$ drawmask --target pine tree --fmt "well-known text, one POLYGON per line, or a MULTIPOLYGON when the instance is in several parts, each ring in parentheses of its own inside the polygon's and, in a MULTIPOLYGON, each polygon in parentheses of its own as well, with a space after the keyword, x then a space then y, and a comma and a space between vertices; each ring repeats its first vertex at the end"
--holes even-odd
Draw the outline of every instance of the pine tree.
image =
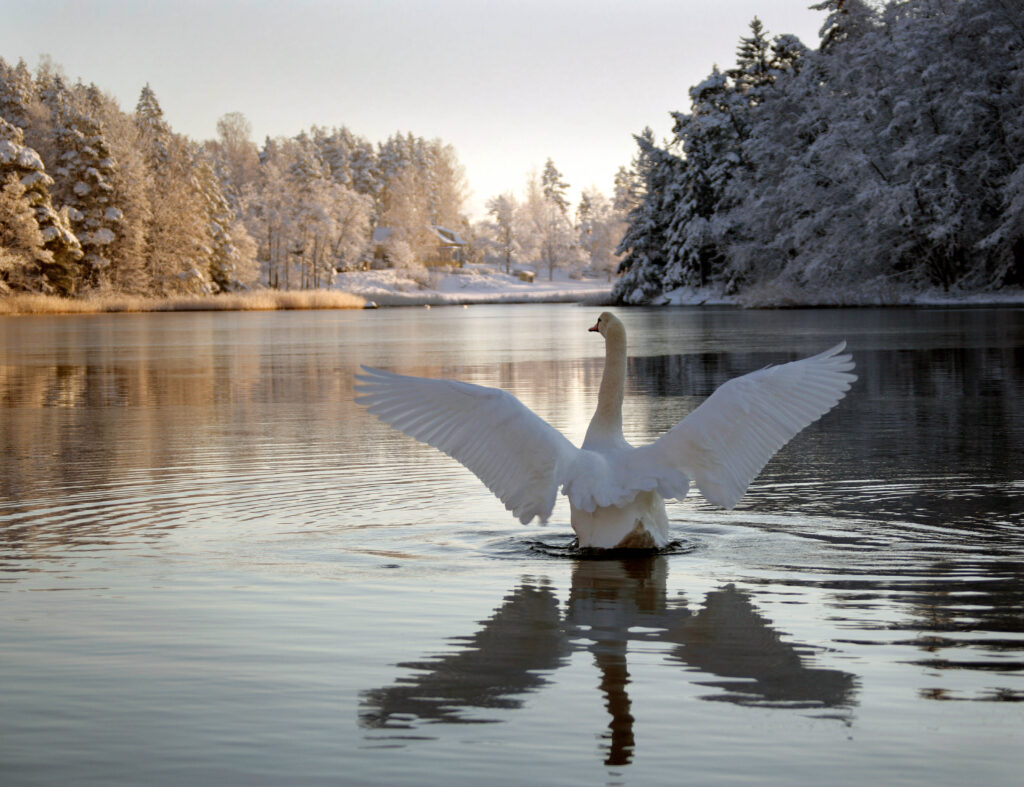
POLYGON ((79 242, 71 228, 66 211, 59 211, 54 207, 50 189, 54 182, 46 172, 42 161, 36 151, 24 145, 23 131, 0 117, 0 178, 5 182, 13 175, 25 190, 20 197, 33 211, 48 258, 36 258, 36 266, 25 269, 21 282, 24 287, 67 296, 74 293, 76 262, 83 256, 79 242))
POLYGON ((172 135, 170 127, 164 118, 163 111, 152 89, 148 83, 142 89, 135 110, 135 123, 151 166, 155 168, 167 163, 172 135))
POLYGON ((563 175, 556 167, 552 159, 548 157, 541 176, 541 184, 544 198, 556 206, 563 215, 568 216, 569 203, 566 194, 569 184, 562 179, 563 175))
POLYGON ((641 185, 640 203, 629 213, 629 224, 616 251, 622 257, 618 267, 619 278, 613 286, 612 297, 619 302, 634 304, 645 303, 663 291, 662 282, 667 262, 668 247, 666 233, 679 194, 675 187, 684 164, 683 160, 655 143, 652 130, 648 128, 635 137, 639 149, 634 162, 634 169, 641 185))
POLYGON ((84 286, 98 287, 109 265, 108 248, 114 241, 124 215, 115 204, 113 181, 117 167, 99 123, 67 101, 63 107, 54 136, 57 153, 57 164, 53 172, 59 186, 59 196, 68 213, 72 228, 79 240, 84 253, 80 275, 84 286))
POLYGON ((641 185, 634 167, 619 166, 614 178, 614 192, 613 203, 615 210, 626 216, 640 203, 641 185))
MULTIPOLYGON (((771 47, 761 21, 755 16, 750 24, 750 36, 741 37, 737 50, 736 67, 728 72, 735 86, 741 93, 748 94, 774 81, 771 65, 771 47)), ((750 101, 758 101, 756 97, 750 96, 750 101)))
POLYGON ((33 290, 38 280, 38 269, 52 260, 52 255, 43 248, 43 238, 31 206, 25 198, 25 187, 14 173, 9 173, 0 183, 0 293, 8 293, 14 290, 33 290))
POLYGON ((31 74, 24 60, 20 58, 16 66, 11 67, 0 56, 0 116, 13 125, 23 129, 28 125, 28 118, 31 104, 34 99, 35 92, 31 74))
POLYGON ((145 230, 145 244, 149 283, 152 292, 161 296, 180 292, 206 294, 214 289, 209 273, 208 236, 209 225, 206 207, 192 173, 198 152, 187 140, 174 134, 164 119, 162 109, 148 83, 141 91, 134 118, 139 140, 147 167, 148 212, 145 230))
POLYGON ((207 242, 205 246, 208 274, 215 292, 226 292, 234 288, 238 256, 238 251, 232 239, 232 228, 235 217, 213 168, 213 163, 199 156, 194 167, 195 180, 205 208, 207 229, 207 242))
POLYGON ((819 32, 821 52, 831 53, 833 49, 873 29, 875 25, 875 14, 864 0, 825 0, 809 7, 813 10, 827 11, 828 15, 819 32))

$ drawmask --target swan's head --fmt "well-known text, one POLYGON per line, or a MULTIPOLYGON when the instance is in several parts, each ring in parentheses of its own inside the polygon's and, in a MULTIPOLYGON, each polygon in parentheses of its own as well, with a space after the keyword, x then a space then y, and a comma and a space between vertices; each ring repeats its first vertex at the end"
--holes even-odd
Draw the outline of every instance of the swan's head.
POLYGON ((604 312, 598 318, 597 322, 588 330, 592 332, 598 332, 604 336, 607 340, 613 337, 618 338, 624 338, 625 334, 625 329, 623 323, 610 312, 604 312))

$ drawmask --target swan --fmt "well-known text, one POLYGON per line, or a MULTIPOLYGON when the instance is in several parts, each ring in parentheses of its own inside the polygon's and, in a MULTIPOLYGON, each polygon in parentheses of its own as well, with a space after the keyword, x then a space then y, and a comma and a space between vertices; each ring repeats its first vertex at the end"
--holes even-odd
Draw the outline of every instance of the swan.
POLYGON ((537 518, 545 525, 552 512, 559 489, 568 497, 571 523, 581 549, 656 549, 670 542, 665 498, 684 499, 693 481, 706 500, 725 509, 734 507, 769 459, 798 432, 833 408, 857 378, 843 342, 815 356, 766 368, 729 380, 675 426, 648 445, 633 447, 622 436, 622 409, 626 377, 627 345, 625 325, 610 312, 603 312, 591 329, 605 340, 605 360, 596 409, 580 448, 506 391, 457 381, 406 376, 365 366, 356 377, 356 402, 390 426, 455 458, 475 474, 524 525, 537 518))

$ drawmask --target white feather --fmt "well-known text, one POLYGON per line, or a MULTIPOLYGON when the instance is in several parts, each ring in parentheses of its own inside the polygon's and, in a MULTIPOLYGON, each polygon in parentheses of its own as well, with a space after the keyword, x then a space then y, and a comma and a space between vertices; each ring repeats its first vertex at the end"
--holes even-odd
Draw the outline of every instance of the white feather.
POLYGON ((365 367, 357 377, 357 401, 389 425, 450 455, 471 470, 524 525, 536 517, 543 523, 550 517, 559 487, 567 495, 580 545, 604 548, 642 543, 660 547, 669 540, 663 498, 685 498, 692 478, 705 498, 718 505, 733 508, 768 460, 792 437, 836 405, 856 378, 844 342, 819 355, 778 366, 771 366, 726 382, 675 427, 647 446, 633 449, 621 436, 621 405, 625 368, 625 332, 621 322, 606 312, 595 327, 605 336, 607 356, 598 407, 583 447, 577 448, 512 395, 500 390, 461 382, 407 376, 365 367))
POLYGON ((363 374, 357 375, 358 393, 356 400, 383 421, 406 434, 430 445, 459 461, 474 473, 524 525, 536 517, 546 523, 554 506, 561 477, 577 450, 566 438, 510 394, 501 390, 455 381, 421 378, 396 374, 363 366, 363 374))
POLYGON ((688 416, 650 445, 636 449, 633 460, 639 468, 662 477, 667 469, 672 469, 693 479, 704 497, 713 503, 728 508, 735 506, 753 480, 772 456, 801 430, 821 417, 840 401, 857 377, 849 372, 855 367, 850 354, 840 354, 846 348, 844 342, 816 356, 777 366, 771 366, 726 382, 688 416))

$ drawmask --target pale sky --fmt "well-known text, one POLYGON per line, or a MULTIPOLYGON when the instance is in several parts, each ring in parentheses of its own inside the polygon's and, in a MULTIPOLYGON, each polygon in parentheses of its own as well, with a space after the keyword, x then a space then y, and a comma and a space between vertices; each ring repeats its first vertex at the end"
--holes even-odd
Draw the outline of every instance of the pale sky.
POLYGON ((49 0, 6 4, 0 15, 0 55, 12 65, 22 56, 33 69, 45 53, 72 78, 95 83, 131 112, 145 83, 150 83, 172 128, 197 140, 215 138, 217 119, 230 111, 242 112, 253 125, 253 140, 261 145, 265 136, 292 136, 313 125, 344 126, 375 143, 400 130, 454 145, 473 191, 468 209, 478 219, 488 198, 508 190, 521 194, 528 173, 552 158, 577 196, 579 188, 595 186, 610 195, 615 171, 636 152, 632 136, 649 124, 660 140, 671 130, 670 110, 688 110, 688 88, 704 78, 716 63, 724 69, 734 64, 736 44, 756 14, 771 34, 792 33, 814 48, 825 13, 807 9, 812 0, 355 0, 167 0, 49 0))

